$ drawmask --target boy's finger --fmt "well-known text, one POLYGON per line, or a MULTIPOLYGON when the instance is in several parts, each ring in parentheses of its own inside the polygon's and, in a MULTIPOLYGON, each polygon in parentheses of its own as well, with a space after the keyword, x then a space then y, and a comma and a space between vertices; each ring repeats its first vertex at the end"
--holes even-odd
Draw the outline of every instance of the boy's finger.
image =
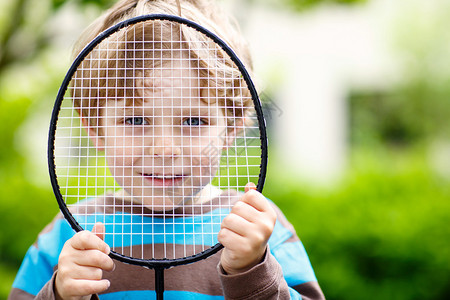
POLYGON ((81 250, 99 250, 105 253, 105 254, 109 254, 110 252, 110 247, 100 238, 94 234, 88 231, 81 231, 76 234, 70 241, 71 245, 74 249, 81 250))
POLYGON ((103 252, 96 250, 85 250, 82 256, 78 258, 76 264, 83 267, 92 267, 101 269, 107 271, 113 271, 115 267, 114 260, 103 252))
POLYGON ((100 293, 106 290, 110 287, 110 281, 106 279, 98 280, 90 280, 76 279, 71 282, 71 290, 72 290, 74 294, 73 296, 77 296, 90 295, 100 293))
POLYGON ((245 193, 240 200, 252 206, 258 210, 263 212, 266 208, 266 203, 265 198, 262 194, 257 191, 256 185, 252 182, 248 182, 245 186, 245 193))
POLYGON ((249 190, 242 196, 240 200, 245 203, 253 207, 257 210, 261 212, 268 211, 266 210, 270 209, 270 205, 266 198, 259 192, 258 191, 251 188, 249 188, 249 190))
POLYGON ((256 185, 252 182, 248 182, 245 186, 245 192, 247 192, 251 190, 256 190, 256 185))
POLYGON ((98 222, 93 226, 92 230, 92 234, 93 233, 101 239, 104 240, 105 231, 105 227, 103 223, 99 222, 98 222))
POLYGON ((233 232, 241 236, 247 236, 249 231, 254 228, 253 227, 246 219, 239 215, 233 213, 228 215, 223 219, 223 220, 221 224, 221 229, 225 228, 232 232, 233 232))
POLYGON ((237 201, 233 207, 230 214, 235 214, 241 217, 250 222, 254 222, 260 218, 260 211, 251 205, 242 201, 237 201))
POLYGON ((103 271, 101 268, 95 267, 85 266, 75 265, 71 268, 70 273, 70 275, 71 279, 75 279, 94 280, 101 280, 103 276, 103 271))
POLYGON ((229 249, 230 250, 236 250, 237 247, 247 242, 247 238, 233 231, 228 228, 223 228, 219 231, 218 236, 218 240, 224 247, 229 249))

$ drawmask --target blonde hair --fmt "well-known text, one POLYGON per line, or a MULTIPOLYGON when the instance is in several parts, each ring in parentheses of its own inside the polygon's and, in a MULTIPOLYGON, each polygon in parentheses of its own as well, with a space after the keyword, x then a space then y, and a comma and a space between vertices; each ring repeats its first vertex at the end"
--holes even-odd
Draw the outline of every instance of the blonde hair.
MULTIPOLYGON (((158 62, 165 58, 163 54, 156 61, 154 56, 161 48, 173 50, 181 50, 182 55, 189 55, 189 61, 195 64, 201 78, 207 78, 208 84, 218 88, 209 90, 211 98, 220 102, 222 107, 226 107, 225 113, 229 125, 236 124, 236 118, 244 117, 252 101, 245 83, 237 67, 219 46, 214 45, 213 50, 205 50, 204 43, 210 47, 213 42, 203 35, 195 30, 189 30, 181 26, 177 29, 173 29, 170 38, 161 34, 163 27, 170 26, 169 22, 158 22, 135 23, 130 31, 119 31, 108 38, 113 42, 108 44, 108 50, 112 48, 118 51, 104 51, 102 43, 83 60, 73 79, 73 92, 74 106, 84 117, 89 117, 91 125, 98 125, 98 119, 107 99, 115 99, 125 97, 124 93, 135 93, 129 89, 117 89, 113 87, 145 86, 145 82, 136 82, 136 78, 145 76, 134 76, 139 72, 149 72, 157 66, 158 62), (122 42, 131 40, 141 42, 134 44, 139 48, 127 49, 127 43, 122 42), (197 44, 186 49, 182 41, 197 44), (214 77, 222 79, 214 81, 214 77), (211 61, 210 57, 218 58, 211 61), (154 53, 149 57, 148 52, 154 53), (132 36, 126 32, 133 32, 132 36), (162 43, 151 43, 157 41, 162 43)), ((252 64, 248 48, 246 44, 233 21, 229 19, 209 0, 180 0, 181 16, 205 27, 217 35, 231 47, 245 65, 247 70, 251 72, 252 64)), ((78 55, 87 44, 99 34, 108 28, 122 21, 135 17, 150 14, 162 14, 179 15, 177 0, 121 0, 88 27, 81 36, 74 49, 74 55, 78 55)))

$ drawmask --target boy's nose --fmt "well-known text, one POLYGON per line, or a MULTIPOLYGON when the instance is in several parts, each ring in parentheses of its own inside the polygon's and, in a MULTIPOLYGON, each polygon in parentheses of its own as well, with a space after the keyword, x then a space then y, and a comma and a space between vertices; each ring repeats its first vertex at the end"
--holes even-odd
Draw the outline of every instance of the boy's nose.
POLYGON ((181 155, 181 150, 180 146, 176 142, 176 138, 169 136, 152 136, 153 143, 150 143, 147 147, 147 154, 153 156, 169 157, 181 155))

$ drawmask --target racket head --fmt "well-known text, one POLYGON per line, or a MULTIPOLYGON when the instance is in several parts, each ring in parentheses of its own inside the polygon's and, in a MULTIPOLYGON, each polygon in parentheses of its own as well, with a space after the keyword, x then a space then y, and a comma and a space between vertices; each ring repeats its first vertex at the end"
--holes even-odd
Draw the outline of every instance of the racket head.
MULTIPOLYGON (((184 203, 197 197, 205 188, 205 181, 215 189, 231 188, 242 191, 249 180, 255 182, 257 191, 262 192, 264 184, 267 166, 267 139, 265 123, 261 104, 255 87, 244 65, 231 48, 214 33, 192 21, 177 16, 160 14, 152 14, 133 18, 114 25, 100 34, 85 47, 76 58, 67 73, 58 92, 51 118, 48 143, 48 163, 51 183, 61 211, 64 216, 73 229, 78 232, 87 229, 96 222, 100 221, 107 226, 107 230, 105 239, 111 248, 111 257, 124 262, 154 268, 166 268, 177 265, 191 263, 207 257, 219 251, 222 247, 219 242, 196 245, 196 237, 191 231, 189 238, 194 245, 191 250, 171 257, 166 253, 157 257, 153 257, 156 250, 152 251, 153 255, 144 255, 144 249, 139 256, 129 251, 122 251, 120 247, 115 245, 116 237, 124 234, 117 226, 130 227, 133 232, 134 225, 138 224, 142 225, 141 242, 145 244, 144 232, 148 226, 153 226, 162 219, 172 219, 170 224, 175 232, 180 225, 186 227, 187 223, 178 224, 175 220, 178 216, 175 212, 180 209, 184 211, 184 203), (105 145, 110 127, 106 126, 92 127, 88 117, 83 113, 83 109, 91 109, 75 104, 78 98, 83 99, 83 89, 93 90, 91 85, 97 85, 97 90, 101 89, 92 79, 99 81, 104 77, 108 80, 114 79, 117 83, 111 84, 115 99, 123 98, 124 102, 107 99, 105 103, 113 103, 111 115, 117 119, 116 113, 124 111, 130 107, 135 107, 135 101, 140 103, 142 110, 149 109, 143 103, 147 100, 138 101, 128 94, 126 80, 128 70, 134 74, 130 77, 136 86, 136 66, 129 66, 129 62, 133 62, 139 59, 136 54, 146 57, 146 51, 151 53, 152 57, 163 61, 162 46, 148 50, 144 44, 148 42, 145 37, 139 41, 143 46, 136 45, 135 39, 127 40, 123 49, 125 54, 131 40, 133 57, 127 64, 117 67, 118 63, 114 62, 113 74, 110 76, 108 72, 100 74, 102 69, 100 64, 90 68, 85 68, 86 60, 91 65, 96 59, 92 57, 94 52, 108 51, 108 39, 114 39, 116 35, 134 34, 137 26, 145 27, 149 22, 154 24, 152 28, 164 29, 161 24, 166 23, 179 28, 179 36, 188 35, 193 32, 204 37, 207 41, 198 42, 193 46, 189 39, 186 43, 196 51, 203 51, 202 47, 206 45, 213 45, 216 55, 227 61, 222 65, 227 65, 238 72, 237 81, 245 84, 238 89, 246 89, 244 93, 239 92, 236 96, 232 93, 231 97, 249 97, 251 114, 242 114, 234 125, 229 125, 226 111, 225 118, 226 124, 221 127, 216 124, 214 133, 210 134, 210 139, 200 143, 196 146, 190 145, 180 147, 197 148, 197 156, 192 153, 187 155, 191 161, 201 161, 204 155, 216 158, 206 162, 209 171, 204 171, 201 166, 194 167, 190 166, 193 179, 176 178, 167 179, 163 173, 158 178, 152 174, 146 174, 144 169, 148 167, 144 163, 142 174, 146 177, 152 177, 152 184, 159 186, 145 189, 138 184, 143 192, 139 193, 132 187, 136 185, 133 175, 121 174, 122 182, 118 183, 118 175, 110 169, 116 169, 117 154, 107 155, 108 149, 116 147, 105 145), (124 201, 121 205, 128 207, 121 210, 129 210, 126 215, 119 214, 120 221, 116 221, 117 215, 116 211, 109 215, 114 221, 109 221, 103 217, 99 220, 89 221, 80 220, 93 214, 87 212, 88 208, 81 209, 82 213, 75 211, 71 208, 72 203, 78 210, 86 198, 101 198, 109 190, 113 191, 124 190, 127 197, 132 199, 130 203, 124 201), (158 196, 156 190, 163 189, 167 186, 175 185, 180 181, 189 188, 183 188, 181 192, 175 192, 173 187, 170 195, 175 199, 182 198, 169 209, 157 209, 146 211, 149 206, 143 199, 136 205, 132 204, 136 198, 150 198, 155 204, 159 198, 167 200, 168 195, 158 196), (136 210, 141 217, 151 219, 150 224, 141 220, 137 223, 132 222, 136 210), (114 233, 108 243, 108 224, 114 233), (133 102, 131 106, 124 103, 131 97, 133 102), (120 76, 116 73, 118 69, 125 72, 120 76), (88 87, 84 87, 86 78, 89 82, 88 87), (118 85, 118 78, 123 79, 122 83, 118 85), (106 131, 99 134, 99 128, 106 131), (252 153, 247 153, 251 145, 252 153), (124 90, 118 92, 118 86, 124 90), (126 181, 131 177, 131 183, 126 181), (129 192, 124 186, 129 186, 129 192), (244 123, 251 123, 250 127, 244 123), (219 147, 216 143, 223 143, 219 147), (117 107, 119 102, 123 105, 117 107), (108 162, 109 157, 113 162, 108 162), (125 223, 124 218, 129 218, 125 223), (88 76, 84 77, 87 71, 88 76)), ((182 120, 183 124, 188 123, 194 127, 191 122, 201 122, 204 112, 200 112, 203 107, 195 95, 189 98, 189 110, 199 110, 193 114, 194 118, 182 120)), ((135 114, 135 108, 132 113, 123 115, 127 120, 122 122, 133 126, 145 120, 143 111, 135 114)), ((160 62, 160 66, 167 65, 169 60, 173 66, 173 61, 182 63, 186 46, 181 45, 181 50, 178 56, 173 56, 167 61, 160 62)), ((218 104, 217 108, 207 112, 208 122, 215 123, 209 120, 214 119, 221 109, 226 110, 227 104, 218 104)), ((217 235, 221 223, 212 218, 206 222, 211 224, 211 230, 206 233, 212 236, 217 235)), ((201 228, 205 227, 204 217, 194 222, 196 215, 191 213, 186 213, 195 231, 197 224, 201 228)), ((151 75, 152 81, 161 83, 167 79, 164 73, 167 68, 160 67, 160 73, 151 75)), ((212 90, 217 103, 220 103, 217 90, 230 88, 225 83, 222 87, 208 86, 208 91, 212 90)), ((197 67, 193 78, 205 78, 200 73, 204 68, 209 75, 209 67, 199 67, 198 58, 195 63, 197 67)), ((180 82, 185 76, 182 70, 174 75, 172 67, 170 80, 180 82)), ((180 96, 172 97, 171 106, 172 111, 180 108, 185 109, 186 105, 182 103, 175 104, 173 99, 184 98, 180 96)), ((142 65, 140 81, 146 81, 149 77, 142 65)), ((184 139, 183 133, 175 135, 172 128, 172 139, 184 139)), ((166 108, 165 99, 158 108, 163 115, 166 108)), ((111 51, 116 51, 123 39, 114 44, 111 51)), ((182 151, 176 154, 166 154, 173 160, 175 155, 183 156, 182 151)), ((203 203, 192 202, 191 207, 201 207, 203 203)), ((192 83, 182 83, 183 88, 192 88, 192 83)), ((161 130, 167 126, 163 124, 158 127, 155 122, 152 126, 161 130)), ((174 234, 166 231, 167 223, 164 223, 164 235, 174 234)), ((152 243, 158 244, 154 237, 156 233, 152 230, 152 243)), ((141 88, 148 90, 149 86, 141 82, 141 88)), ((153 157, 151 165, 161 167, 161 162, 156 165, 153 157)), ((125 136, 125 133, 117 134, 117 129, 112 135, 125 136)), ((118 62, 120 54, 112 54, 118 62)), ((103 207, 100 214, 108 216, 103 207)), ((225 70, 214 70, 216 72, 226 74, 225 70)), ((229 202, 223 208, 231 209, 229 202)), ((178 113, 171 113, 169 117, 173 118, 178 113)), ((106 57, 98 56, 97 60, 100 61, 106 57)), ((103 198, 102 203, 106 206, 107 201, 103 198)), ((153 145, 151 150, 155 151, 157 147, 153 145)), ((100 98, 98 93, 92 98, 100 98)), ((133 149, 144 146, 135 145, 133 149)), ((151 99, 163 98, 150 96, 151 99)), ((205 98, 210 98, 210 91, 205 98)), ((158 136, 153 131, 152 137, 158 136)), ((133 236, 125 238, 133 240, 133 236)), ((170 162, 165 165, 170 167, 170 162)), ((238 109, 233 107, 234 112, 238 109)), ((204 235, 204 231, 199 234, 204 235)))

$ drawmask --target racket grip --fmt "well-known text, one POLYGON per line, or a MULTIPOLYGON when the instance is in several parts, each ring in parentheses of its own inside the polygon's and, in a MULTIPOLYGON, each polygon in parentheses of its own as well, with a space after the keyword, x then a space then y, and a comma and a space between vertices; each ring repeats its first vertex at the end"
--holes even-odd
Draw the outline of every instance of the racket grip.
POLYGON ((155 268, 155 285, 156 299, 159 300, 163 300, 164 288, 164 268, 160 268, 162 267, 158 268, 155 268))

